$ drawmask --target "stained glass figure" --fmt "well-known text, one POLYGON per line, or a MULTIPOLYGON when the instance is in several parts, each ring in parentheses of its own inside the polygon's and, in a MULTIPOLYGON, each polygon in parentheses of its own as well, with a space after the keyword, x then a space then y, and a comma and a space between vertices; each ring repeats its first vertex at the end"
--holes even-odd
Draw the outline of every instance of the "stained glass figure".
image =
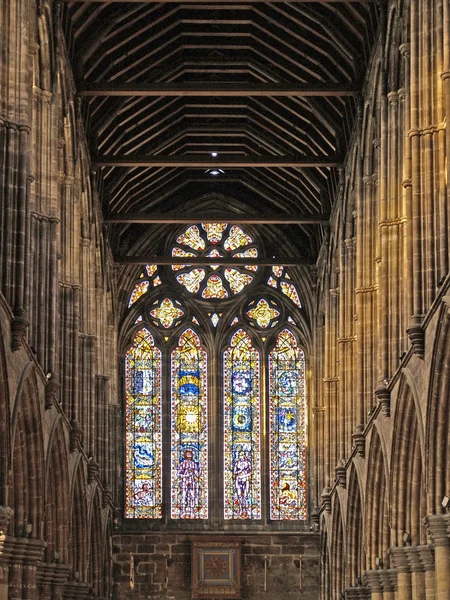
POLYGON ((202 282, 205 277, 205 269, 198 268, 186 273, 184 273, 177 275, 178 282, 185 286, 188 291, 194 294, 198 292, 200 287, 200 283, 202 282))
POLYGON ((213 274, 208 279, 207 284, 205 288, 202 293, 202 297, 206 299, 211 299, 215 298, 222 299, 228 297, 228 293, 224 286, 223 287, 223 282, 219 275, 213 274))
POLYGON ((246 314, 249 318, 255 320, 257 324, 260 328, 267 328, 272 320, 280 315, 279 311, 271 307, 268 302, 264 299, 260 299, 255 308, 250 309, 246 314))
POLYGON ((125 355, 125 402, 126 424, 126 498, 125 517, 130 518, 162 518, 162 483, 161 402, 161 352, 154 344, 154 339, 148 330, 144 328, 137 333, 132 346, 125 355))
MULTIPOLYGON (((258 256, 258 252, 257 248, 250 248, 242 252, 241 252, 234 254, 235 259, 236 258, 246 258, 248 257, 255 258, 258 256)), ((259 269, 256 265, 245 265, 245 269, 255 272, 259 269)))
POLYGON ((129 300, 128 307, 132 306, 140 297, 146 293, 149 287, 149 281, 142 281, 138 283, 137 283, 134 288, 129 300))
POLYGON ((217 313, 213 313, 210 318, 211 318, 212 325, 216 328, 219 321, 219 315, 217 313))
POLYGON ((270 518, 276 520, 306 520, 306 409, 305 386, 305 360, 303 351, 298 349, 295 337, 289 330, 285 329, 279 334, 275 347, 269 355, 269 416, 270 420, 269 433, 270 457, 270 518))
POLYGON ((228 251, 236 250, 237 248, 251 244, 253 241, 251 237, 244 233, 240 227, 234 224, 230 229, 228 238, 224 241, 224 248, 228 251))
MULTIPOLYGON (((221 253, 215 248, 206 254, 207 257, 214 257, 212 258, 222 257, 221 253)), ((210 265, 211 269, 216 270, 219 268, 219 265, 210 265)))
POLYGON ((232 337, 230 346, 224 353, 224 519, 261 519, 261 514, 260 400, 259 363, 259 352, 252 347, 251 339, 243 329, 239 329, 232 337))
POLYGON ((169 298, 165 298, 161 303, 159 307, 154 309, 150 311, 151 316, 159 320, 161 324, 165 329, 171 327, 174 321, 184 315, 183 311, 175 306, 169 298))
POLYGON ((294 284, 281 281, 280 284, 281 289, 283 293, 293 301, 297 306, 301 308, 301 304, 296 288, 294 284))
POLYGON ((147 273, 149 277, 153 276, 156 273, 157 269, 157 265, 148 265, 147 263, 146 268, 147 273))
POLYGON ((235 269, 231 268, 226 268, 224 273, 225 279, 229 282, 231 290, 233 294, 239 294, 246 285, 250 284, 253 279, 252 275, 241 273, 235 269))
POLYGON ((283 275, 284 267, 282 266, 273 266, 272 269, 273 274, 277 277, 279 278, 283 275))
POLYGON ((223 233, 227 227, 227 223, 202 223, 202 228, 206 231, 208 241, 212 243, 212 244, 216 244, 220 242, 222 238, 223 233))
POLYGON ((267 282, 268 285, 274 288, 277 288, 278 284, 276 280, 271 276, 269 276, 269 278, 267 282))
MULTIPOLYGON (((175 257, 195 257, 196 255, 191 252, 184 251, 184 250, 178 247, 174 247, 173 249, 172 247, 172 256, 175 257)), ((172 265, 172 270, 177 271, 181 270, 191 265, 172 265)))
POLYGON ((186 246, 188 246, 195 250, 201 251, 205 249, 205 241, 201 238, 199 230, 197 226, 192 225, 182 234, 177 238, 177 242, 186 246))
POLYGON ((207 405, 207 352, 201 348, 199 338, 192 329, 187 329, 180 337, 178 347, 172 352, 171 360, 171 516, 175 519, 206 519, 208 515, 208 472, 207 405))

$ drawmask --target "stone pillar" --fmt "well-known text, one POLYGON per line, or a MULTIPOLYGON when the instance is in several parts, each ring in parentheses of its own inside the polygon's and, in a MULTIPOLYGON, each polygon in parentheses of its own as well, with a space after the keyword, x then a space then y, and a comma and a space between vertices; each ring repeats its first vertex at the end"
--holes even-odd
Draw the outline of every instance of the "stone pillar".
POLYGON ((8 575, 9 557, 5 544, 7 536, 6 535, 9 523, 13 515, 13 511, 11 508, 4 506, 0 506, 0 600, 8 600, 8 586, 9 582, 8 575))
POLYGON ((383 600, 395 600, 396 596, 397 584, 397 572, 393 569, 386 569, 381 571, 380 570, 380 574, 383 592, 383 600))
POLYGON ((37 582, 39 589, 39 600, 62 600, 63 596, 64 587, 71 569, 68 565, 57 563, 49 563, 39 562, 37 566, 37 582))
POLYGON ((33 600, 37 598, 36 587, 36 566, 39 560, 41 560, 44 550, 44 541, 27 538, 17 538, 0 535, 0 556, 3 570, 8 570, 7 581, 7 586, 9 591, 6 596, 9 600, 33 600))
POLYGON ((426 596, 425 589, 425 570, 421 558, 418 546, 411 546, 405 548, 407 559, 410 567, 411 575, 412 596, 413 600, 425 600, 426 596))
POLYGON ((358 586, 354 587, 347 588, 343 590, 343 598, 346 600, 371 600, 371 591, 369 587, 363 586, 358 586))
POLYGON ((412 600, 412 591, 410 567, 405 547, 392 547, 389 551, 389 555, 397 573, 397 583, 398 587, 397 596, 397 600, 412 600))
POLYGON ((435 576, 434 553, 434 547, 431 545, 425 545, 421 546, 417 546, 421 562, 423 566, 425 574, 425 597, 429 600, 435 600, 436 594, 435 576))
POLYGON ((434 546, 436 589, 436 600, 450 600, 450 539, 447 532, 447 526, 445 516, 437 514, 425 517, 424 521, 428 534, 432 541, 434 546))
POLYGON ((90 593, 90 588, 88 584, 84 582, 72 581, 65 584, 63 594, 63 600, 86 600, 90 593))

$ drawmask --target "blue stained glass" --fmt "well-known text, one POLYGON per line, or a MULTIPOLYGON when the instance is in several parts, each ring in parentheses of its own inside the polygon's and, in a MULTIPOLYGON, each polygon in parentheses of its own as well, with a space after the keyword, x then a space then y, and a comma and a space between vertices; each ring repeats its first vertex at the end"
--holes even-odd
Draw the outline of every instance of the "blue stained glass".
POLYGON ((297 348, 297 342, 294 335, 286 329, 279 334, 275 347, 269 356, 269 404, 270 426, 269 434, 270 448, 270 518, 278 520, 297 520, 306 519, 306 408, 305 385, 305 366, 304 353, 297 348))
POLYGON ((172 464, 171 475, 171 517, 177 519, 204 519, 208 517, 208 446, 207 423, 207 352, 201 348, 199 338, 192 329, 187 329, 180 338, 178 347, 172 352, 172 376, 171 429, 172 464))
POLYGON ((253 348, 249 335, 242 328, 233 335, 230 346, 224 354, 224 519, 261 519, 261 478, 260 455, 260 401, 259 378, 259 353, 253 348))

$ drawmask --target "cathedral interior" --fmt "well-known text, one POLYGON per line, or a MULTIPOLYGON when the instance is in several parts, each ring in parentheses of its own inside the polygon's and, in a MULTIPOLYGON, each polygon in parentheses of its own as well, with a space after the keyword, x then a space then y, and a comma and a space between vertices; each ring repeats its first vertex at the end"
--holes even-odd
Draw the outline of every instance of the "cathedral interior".
POLYGON ((261 600, 450 600, 450 131, 450 4, 443 0, 0 0, 0 600, 187 600, 191 598, 261 600))

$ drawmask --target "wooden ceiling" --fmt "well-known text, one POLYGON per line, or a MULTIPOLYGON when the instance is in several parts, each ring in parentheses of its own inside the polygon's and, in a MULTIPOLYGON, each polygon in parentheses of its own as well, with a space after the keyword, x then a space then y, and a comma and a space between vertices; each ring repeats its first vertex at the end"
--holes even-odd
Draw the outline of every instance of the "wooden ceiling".
POLYGON ((310 263, 316 259, 339 184, 339 169, 344 159, 356 115, 362 85, 378 27, 378 3, 367 1, 242 2, 188 1, 183 3, 143 1, 62 0, 62 20, 68 52, 73 66, 106 219, 110 221, 110 239, 116 259, 164 253, 168 230, 183 219, 220 216, 248 223, 265 239, 267 255, 274 253, 280 238, 291 250, 288 254, 310 263))

